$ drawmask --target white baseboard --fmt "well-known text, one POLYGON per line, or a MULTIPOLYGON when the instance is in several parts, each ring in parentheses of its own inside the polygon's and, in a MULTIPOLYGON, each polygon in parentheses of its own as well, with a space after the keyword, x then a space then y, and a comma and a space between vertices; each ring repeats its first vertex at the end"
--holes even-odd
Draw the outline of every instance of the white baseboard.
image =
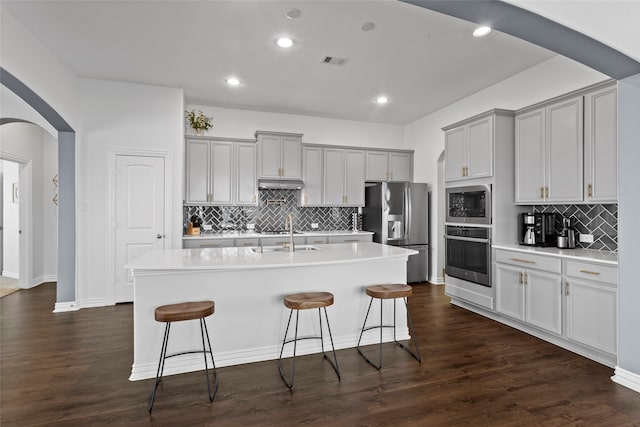
POLYGON ((1 275, 10 278, 15 279, 19 279, 19 274, 17 273, 6 271, 2 271, 1 275))
POLYGON ((102 298, 93 298, 89 299, 85 299, 80 301, 79 304, 80 308, 91 308, 108 306, 114 304, 111 304, 107 303, 106 299, 102 298))
POLYGON ((54 313, 68 312, 75 311, 79 310, 81 307, 74 301, 70 301, 72 302, 61 302, 63 303, 56 302, 55 305, 53 312, 54 313))
POLYGON ((444 277, 440 276, 433 276, 428 279, 429 283, 433 284, 434 285, 443 285, 445 284, 444 277))
POLYGON ((640 393, 640 375, 623 369, 616 365, 614 376, 611 377, 611 380, 632 390, 636 392, 640 393))
POLYGON ((57 282, 57 275, 53 274, 55 275, 45 275, 44 274, 42 283, 57 282))
MULTIPOLYGON (((271 360, 276 360, 279 356, 281 344, 265 347, 259 347, 236 351, 215 353, 215 342, 214 345, 214 355, 216 367, 222 367, 271 360)), ((201 354, 188 354, 165 360, 164 376, 196 371, 205 370, 204 361, 201 354)), ((157 370, 157 362, 133 365, 129 379, 131 382, 155 377, 157 370)), ((322 348, 317 340, 297 342, 296 356, 320 353, 322 348)), ((335 349, 353 348, 357 345, 359 334, 334 338, 335 349)), ((378 344, 380 339, 379 332, 365 334, 362 338, 361 346, 378 344)), ((397 340, 402 341, 410 339, 407 328, 401 329, 397 330, 397 340)), ((393 341, 392 330, 383 330, 383 342, 393 341)), ((292 344, 285 348, 283 357, 287 358, 292 356, 292 344)), ((330 352, 331 344, 325 337, 324 344, 325 351, 330 352)), ((330 359, 333 356, 329 354, 330 359)))

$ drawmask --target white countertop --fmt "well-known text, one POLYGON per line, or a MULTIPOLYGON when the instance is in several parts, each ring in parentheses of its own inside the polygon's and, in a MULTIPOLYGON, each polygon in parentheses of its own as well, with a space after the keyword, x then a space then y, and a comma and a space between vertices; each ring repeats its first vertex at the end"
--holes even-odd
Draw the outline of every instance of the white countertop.
POLYGON ((303 245, 316 247, 316 250, 302 250, 291 253, 279 251, 268 252, 265 246, 265 253, 258 253, 251 248, 246 247, 154 250, 144 253, 124 267, 136 270, 242 270, 249 269, 295 267, 314 265, 349 263, 407 257, 418 253, 417 251, 375 243, 361 242, 357 243, 323 244, 319 245, 303 245))
POLYGON ((511 244, 493 244, 492 248, 497 249, 501 249, 526 253, 577 260, 581 261, 594 262, 618 266, 618 256, 615 252, 591 250, 578 248, 574 249, 561 249, 553 247, 534 247, 511 244))
MULTIPOLYGON (((205 231, 198 235, 183 235, 183 240, 200 239, 221 239, 244 238, 259 238, 288 236, 288 234, 268 234, 251 231, 237 231, 215 232, 207 232, 205 231)), ((374 232, 364 231, 353 232, 349 230, 336 231, 305 231, 294 234, 294 237, 315 237, 326 236, 349 235, 357 236, 358 235, 370 235, 374 232)))

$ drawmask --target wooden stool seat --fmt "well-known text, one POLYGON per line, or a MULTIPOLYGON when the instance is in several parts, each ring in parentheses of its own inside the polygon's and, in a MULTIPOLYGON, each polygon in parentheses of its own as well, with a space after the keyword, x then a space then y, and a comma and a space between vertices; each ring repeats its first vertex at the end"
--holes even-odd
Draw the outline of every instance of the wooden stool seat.
POLYGON ((387 299, 404 298, 408 297, 412 295, 412 290, 411 286, 402 284, 390 284, 386 285, 378 285, 370 286, 366 288, 366 294, 373 298, 382 299, 387 299))
POLYGON ((215 305, 214 301, 200 301, 196 302, 189 302, 174 304, 160 306, 155 309, 155 320, 159 322, 174 322, 197 319, 204 318, 214 313, 215 309, 215 305))
POLYGON ((301 310, 327 307, 333 305, 334 301, 334 295, 327 292, 307 292, 295 294, 287 295, 284 298, 284 305, 288 308, 295 310, 301 310))

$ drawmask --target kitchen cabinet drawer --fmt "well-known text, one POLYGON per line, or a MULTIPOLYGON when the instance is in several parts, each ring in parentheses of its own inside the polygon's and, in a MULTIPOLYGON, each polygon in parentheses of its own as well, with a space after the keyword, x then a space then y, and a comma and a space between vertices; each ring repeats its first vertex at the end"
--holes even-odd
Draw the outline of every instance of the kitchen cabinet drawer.
POLYGON ((259 239, 257 238, 241 238, 235 240, 235 246, 238 247, 250 247, 259 246, 259 239))
POLYGON ((581 279, 617 284, 617 268, 612 266, 607 266, 571 260, 565 260, 565 275, 581 279))
POLYGON ((340 236, 328 236, 328 243, 349 243, 366 242, 370 242, 372 239, 371 235, 357 235, 353 236, 344 235, 340 236))
POLYGON ((315 237, 307 237, 306 242, 308 244, 326 244, 327 242, 327 237, 325 236, 319 236, 315 237))
POLYGON ((500 250, 496 250, 495 262, 513 265, 530 269, 536 269, 561 274, 561 259, 525 253, 500 250))
POLYGON ((215 248, 230 247, 234 247, 234 239, 209 239, 203 238, 201 239, 192 239, 183 241, 183 245, 185 249, 198 248, 215 248))
MULTIPOLYGON (((285 246, 289 245, 290 241, 290 236, 283 236, 281 237, 275 237, 261 238, 262 246, 285 246)), ((305 237, 297 236, 294 239, 294 244, 299 245, 305 244, 305 237)))

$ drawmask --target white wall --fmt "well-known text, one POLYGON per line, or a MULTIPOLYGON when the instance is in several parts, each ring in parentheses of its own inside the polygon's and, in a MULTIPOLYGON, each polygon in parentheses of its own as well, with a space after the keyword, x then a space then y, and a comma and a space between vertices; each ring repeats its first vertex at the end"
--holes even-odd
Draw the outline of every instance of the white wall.
MULTIPOLYGON (((31 197, 31 227, 27 235, 31 235, 32 251, 31 276, 32 282, 26 286, 34 286, 47 281, 56 280, 57 270, 57 218, 52 202, 48 198, 49 189, 52 184, 50 180, 57 172, 57 142, 51 135, 39 126, 28 123, 10 123, 0 126, 0 139, 2 143, 1 152, 30 162, 32 188, 31 197)), ((25 198, 28 188, 21 184, 21 192, 25 198)), ((23 229, 29 225, 23 224, 23 229)), ((14 250, 16 258, 19 255, 14 250)))
MULTIPOLYGON (((406 148, 415 150, 414 180, 432 183, 432 201, 438 200, 437 177, 437 160, 444 149, 444 134, 442 128, 480 113, 496 108, 515 110, 607 79, 604 75, 564 57, 556 56, 501 82, 452 104, 436 112, 408 124, 404 130, 404 139, 406 148)), ((442 217, 444 210, 436 206, 431 207, 431 236, 438 236, 437 224, 445 220, 442 217)), ((431 265, 437 266, 437 251, 441 250, 438 239, 433 238, 431 249, 431 265)), ((431 273, 430 281, 442 283, 441 268, 434 268, 431 273)))
POLYGON ((77 76, 56 56, 52 52, 9 13, 4 7, 0 6, 0 52, 2 60, 2 67, 25 84, 56 110, 74 129, 78 128, 77 76))
MULTIPOLYGON (((209 130, 208 135, 222 137, 245 138, 253 139, 256 130, 302 133, 304 143, 380 148, 393 148, 400 149, 404 148, 403 141, 402 127, 394 125, 324 118, 290 114, 271 113, 256 111, 223 108, 201 105, 187 105, 187 110, 202 110, 207 116, 213 116, 213 128, 209 130)), ((185 131, 189 134, 195 134, 186 121, 185 131)))
POLYGON ((0 163, 0 173, 2 173, 3 197, 3 207, 2 211, 3 217, 3 246, 2 250, 3 256, 2 275, 17 279, 19 278, 19 257, 18 253, 19 241, 19 205, 13 202, 12 196, 13 184, 19 182, 19 163, 1 160, 0 163))
POLYGON ((109 209, 110 156, 110 149, 149 150, 171 152, 173 161, 171 168, 173 174, 166 177, 172 188, 171 209, 169 213, 173 227, 168 238, 169 244, 176 248, 181 247, 182 227, 182 196, 184 129, 184 104, 182 90, 155 86, 87 79, 81 79, 80 84, 82 119, 82 137, 78 144, 77 162, 79 187, 77 200, 79 205, 78 230, 78 300, 81 305, 101 305, 114 303, 108 299, 112 285, 108 280, 111 272, 109 262, 112 250, 109 245, 112 226, 108 221, 109 209))

